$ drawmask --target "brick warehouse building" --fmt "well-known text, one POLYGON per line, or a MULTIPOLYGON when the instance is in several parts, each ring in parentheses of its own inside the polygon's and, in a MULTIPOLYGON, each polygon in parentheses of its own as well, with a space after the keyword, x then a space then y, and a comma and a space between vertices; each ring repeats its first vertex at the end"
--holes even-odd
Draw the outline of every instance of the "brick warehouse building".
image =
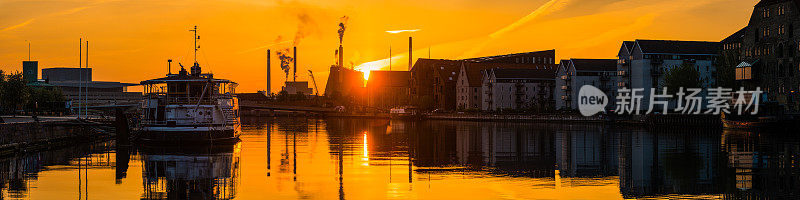
MULTIPOLYGON (((459 60, 431 59, 418 59, 410 70, 411 72, 411 104, 421 109, 426 110, 440 109, 441 110, 456 110, 457 106, 456 97, 456 90, 459 73, 462 62, 475 63, 497 63, 529 65, 533 67, 545 64, 554 64, 555 60, 555 50, 540 51, 474 58, 459 60)), ((483 69, 473 69, 479 71, 483 69)))
POLYGON ((410 72, 406 71, 371 71, 366 86, 368 106, 379 109, 386 109, 386 110, 397 107, 405 106, 409 104, 410 88, 410 72))
POLYGON ((800 0, 761 0, 755 7, 748 24, 745 28, 722 41, 725 51, 729 53, 734 52, 740 54, 740 64, 736 66, 736 81, 749 90, 759 86, 764 91, 769 101, 775 101, 786 106, 784 109, 795 112, 800 110, 800 68, 800 57, 799 53, 800 39, 796 38, 800 24, 800 0))

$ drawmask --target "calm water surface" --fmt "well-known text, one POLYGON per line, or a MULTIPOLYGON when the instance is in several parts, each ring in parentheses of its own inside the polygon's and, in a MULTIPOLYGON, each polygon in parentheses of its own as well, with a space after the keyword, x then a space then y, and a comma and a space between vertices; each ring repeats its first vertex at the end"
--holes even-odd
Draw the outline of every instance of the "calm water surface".
POLYGON ((274 119, 246 119, 241 142, 234 145, 220 145, 205 147, 117 147, 113 141, 90 145, 80 145, 40 152, 27 152, 0 159, 0 175, 3 199, 287 199, 612 199, 635 198, 753 198, 800 199, 800 136, 786 131, 745 132, 698 129, 613 127, 600 124, 552 124, 436 121, 410 122, 381 120, 278 118, 274 119))

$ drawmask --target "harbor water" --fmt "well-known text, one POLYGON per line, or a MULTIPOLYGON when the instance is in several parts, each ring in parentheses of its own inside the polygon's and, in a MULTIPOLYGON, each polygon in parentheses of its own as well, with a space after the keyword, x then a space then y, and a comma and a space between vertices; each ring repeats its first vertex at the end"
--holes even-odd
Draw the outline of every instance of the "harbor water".
POLYGON ((231 145, 195 146, 173 146, 119 145, 112 141, 49 149, 37 152, 22 152, 0 159, 0 177, 3 199, 343 199, 621 199, 644 198, 666 199, 687 198, 722 199, 800 199, 800 135, 786 130, 735 131, 718 128, 645 127, 617 126, 599 123, 523 123, 444 121, 406 121, 328 118, 243 118, 241 142, 231 145))

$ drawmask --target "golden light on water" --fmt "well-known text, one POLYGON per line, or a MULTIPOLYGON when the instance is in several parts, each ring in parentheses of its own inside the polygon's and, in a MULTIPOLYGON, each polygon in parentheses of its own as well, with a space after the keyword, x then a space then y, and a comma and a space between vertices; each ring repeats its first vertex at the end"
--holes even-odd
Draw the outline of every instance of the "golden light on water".
POLYGON ((363 156, 362 161, 366 161, 361 165, 368 166, 369 164, 369 154, 368 147, 367 132, 364 132, 363 135, 363 156))

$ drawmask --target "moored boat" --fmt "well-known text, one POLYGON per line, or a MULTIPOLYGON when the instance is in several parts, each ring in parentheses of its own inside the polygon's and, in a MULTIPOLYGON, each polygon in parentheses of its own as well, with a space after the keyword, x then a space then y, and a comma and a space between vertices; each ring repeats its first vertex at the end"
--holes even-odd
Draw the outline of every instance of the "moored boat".
POLYGON ((239 140, 240 122, 238 99, 234 96, 237 83, 224 79, 216 79, 211 73, 204 73, 196 60, 188 73, 182 65, 179 74, 170 73, 165 77, 140 82, 144 89, 144 94, 141 106, 141 122, 138 132, 138 139, 145 141, 173 143, 201 143, 231 141, 239 140))

